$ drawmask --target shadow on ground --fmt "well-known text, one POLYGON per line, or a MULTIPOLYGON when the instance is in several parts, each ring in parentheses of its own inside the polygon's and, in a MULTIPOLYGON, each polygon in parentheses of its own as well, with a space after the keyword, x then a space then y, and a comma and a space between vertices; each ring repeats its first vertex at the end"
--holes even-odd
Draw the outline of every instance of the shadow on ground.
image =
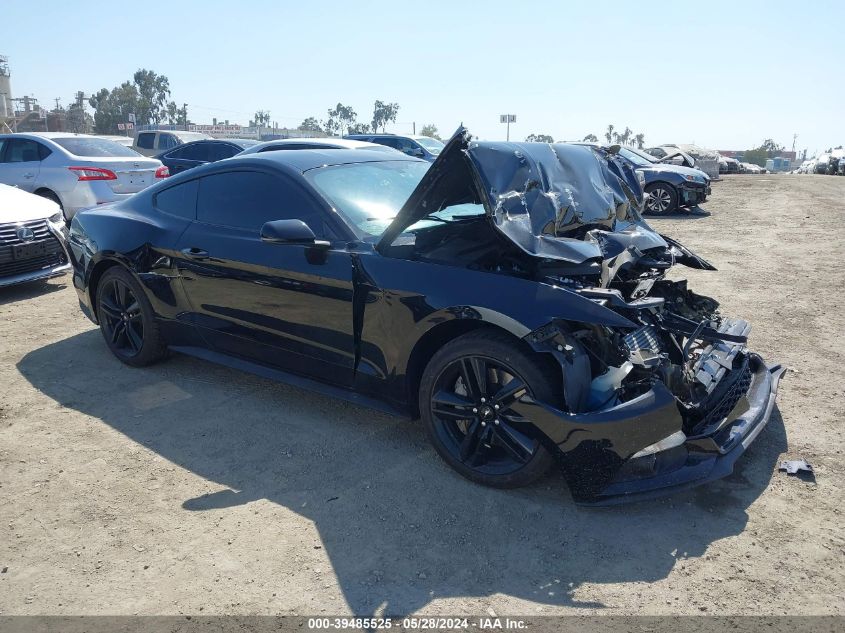
POLYGON ((175 504, 172 513, 216 511, 264 498, 314 521, 350 609, 361 615, 383 610, 399 616, 421 608, 434 598, 486 596, 497 593, 546 604, 598 608, 615 606, 576 600, 574 592, 584 583, 650 582, 666 578, 679 558, 702 556, 711 542, 743 532, 747 521, 746 509, 767 486, 779 456, 787 448, 784 427, 777 409, 768 428, 740 462, 739 469, 731 478, 662 500, 601 509, 580 508, 572 503, 561 478, 555 475, 530 488, 516 491, 489 490, 465 481, 442 464, 428 444, 420 425, 181 356, 147 369, 127 369, 107 353, 98 331, 92 330, 28 353, 17 367, 32 385, 63 405, 92 416, 181 467, 225 489, 175 504))
POLYGON ((645 216, 646 220, 663 219, 686 219, 690 220, 707 218, 713 215, 709 211, 697 205, 692 207, 679 209, 673 213, 669 214, 653 215, 649 214, 645 216))
POLYGON ((0 306, 13 303, 32 299, 39 296, 48 294, 59 291, 64 289, 68 281, 56 280, 55 277, 52 281, 45 280, 28 282, 12 286, 0 287, 0 306))

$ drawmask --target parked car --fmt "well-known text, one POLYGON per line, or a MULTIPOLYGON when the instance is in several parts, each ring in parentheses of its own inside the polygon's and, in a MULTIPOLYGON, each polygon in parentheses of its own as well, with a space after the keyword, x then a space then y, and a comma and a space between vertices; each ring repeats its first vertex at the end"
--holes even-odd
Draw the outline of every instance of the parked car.
POLYGON ((686 282, 664 277, 674 264, 714 271, 713 266, 677 242, 654 231, 637 212, 643 196, 628 162, 601 149, 561 144, 472 142, 463 128, 447 144, 432 167, 425 161, 366 150, 275 151, 239 156, 184 172, 123 202, 84 211, 73 219, 70 238, 75 285, 83 311, 100 326, 106 346, 126 365, 143 366, 163 359, 168 348, 368 405, 420 418, 442 459, 465 477, 490 486, 513 487, 536 481, 558 458, 576 501, 609 504, 703 483, 726 475, 768 421, 783 368, 769 365, 746 347, 749 323, 719 315, 717 301, 688 291, 686 282))
POLYGON ((828 161, 827 173, 830 175, 837 175, 839 172, 839 165, 842 158, 845 158, 845 149, 837 148, 831 151, 828 161))
POLYGON ((819 174, 827 174, 828 172, 829 163, 831 154, 829 153, 823 153, 816 158, 816 163, 814 167, 814 173, 819 174))
POLYGON ((719 156, 718 152, 692 144, 667 144, 650 148, 644 151, 659 159, 667 159, 673 163, 682 166, 693 167, 705 173, 712 179, 718 179, 719 173, 719 156))
POLYGON ((840 175, 845 175, 845 156, 843 156, 843 157, 839 159, 837 169, 837 174, 840 175))
POLYGON ((343 138, 370 142, 390 147, 410 156, 421 158, 430 162, 434 161, 443 149, 444 145, 442 141, 430 137, 413 135, 406 136, 391 134, 356 134, 344 136, 343 138))
POLYGON ((168 169, 171 175, 208 163, 229 158, 259 143, 255 140, 245 139, 206 139, 185 143, 156 156, 168 169))
POLYGON ((0 183, 17 186, 24 190, 50 199, 60 206, 67 221, 80 209, 126 198, 168 175, 167 169, 157 160, 140 156, 133 150, 106 139, 93 136, 58 132, 46 133, 0 134, 0 183))
POLYGON ((679 209, 693 206, 705 202, 711 191, 711 181, 707 174, 696 169, 665 163, 641 150, 623 146, 619 151, 619 155, 644 177, 644 190, 648 195, 645 202, 645 211, 650 214, 663 215, 674 213, 679 209))
POLYGON ((724 156, 720 159, 726 164, 727 170, 725 173, 731 174, 735 174, 740 173, 740 168, 739 161, 733 158, 724 156))
POLYGON ((34 195, 16 187, 0 184, 0 287, 59 276, 69 271, 71 267, 66 245, 66 228, 60 207, 54 202, 43 197, 34 195))
POLYGON ((742 173, 753 174, 762 174, 765 170, 756 164, 743 162, 744 163, 740 163, 740 168, 742 173))
POLYGON ((129 136, 111 135, 97 135, 96 134, 97 138, 101 138, 115 142, 126 147, 132 148, 134 141, 134 137, 129 136))
POLYGON ((136 152, 145 156, 152 157, 174 148, 182 144, 198 140, 209 139, 214 138, 204 133, 195 132, 164 130, 137 131, 135 137, 132 147, 136 152))
POLYGON ((244 150, 243 154, 260 153, 269 151, 314 149, 365 149, 392 153, 396 153, 396 149, 379 144, 347 138, 339 138, 330 137, 326 138, 293 138, 268 141, 256 144, 244 150))

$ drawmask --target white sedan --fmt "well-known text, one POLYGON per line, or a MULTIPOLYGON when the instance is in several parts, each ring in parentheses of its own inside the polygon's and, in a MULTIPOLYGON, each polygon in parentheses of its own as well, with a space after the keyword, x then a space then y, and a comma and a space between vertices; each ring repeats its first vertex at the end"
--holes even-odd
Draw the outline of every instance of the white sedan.
POLYGON ((69 257, 66 244, 66 229, 60 208, 56 203, 43 197, 34 195, 17 188, 0 184, 0 287, 63 275, 70 270, 69 257))
POLYGON ((78 210, 126 198, 169 175, 166 167, 158 160, 146 157, 113 141, 95 136, 57 132, 43 133, 0 134, 0 183, 15 186, 54 201, 62 207, 66 221, 70 221, 78 210))

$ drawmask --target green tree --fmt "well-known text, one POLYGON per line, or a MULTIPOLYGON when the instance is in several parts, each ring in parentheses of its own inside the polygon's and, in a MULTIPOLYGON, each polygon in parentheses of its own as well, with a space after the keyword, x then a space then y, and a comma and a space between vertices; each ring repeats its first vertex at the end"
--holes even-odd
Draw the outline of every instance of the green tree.
POLYGON ((598 137, 593 134, 587 134, 582 140, 582 142, 597 143, 599 139, 598 138, 598 137))
POLYGON ((424 136, 437 139, 442 140, 439 134, 437 126, 433 124, 424 124, 421 129, 421 135, 424 136))
MULTIPOLYGON (((139 97, 137 89, 133 84, 127 81, 111 90, 104 88, 92 95, 89 99, 89 104, 94 110, 94 127, 96 132, 100 134, 114 134, 118 133, 117 124, 126 122, 130 113, 137 114, 139 97)), ((136 123, 141 124, 147 123, 136 116, 136 123)))
POLYGON ((644 147, 644 135, 643 133, 639 133, 634 136, 634 141, 638 149, 643 149, 644 147))
POLYGON ((747 150, 743 154, 743 161, 765 167, 767 158, 772 158, 784 149, 783 146, 777 144, 771 139, 765 139, 759 147, 747 150))
POLYGON ((255 125, 258 127, 264 127, 269 126, 270 120, 270 112, 268 111, 260 110, 255 113, 254 118, 255 125))
POLYGON ((145 69, 140 69, 132 75, 134 80, 125 82, 110 90, 103 88, 89 97, 89 104, 94 110, 94 125, 96 133, 105 134, 117 134, 117 124, 127 122, 129 114, 135 114, 137 125, 158 124, 170 116, 171 108, 167 100, 170 94, 169 81, 167 77, 145 69))
POLYGON ((628 145, 631 138, 633 132, 630 128, 626 126, 624 132, 619 135, 618 139, 620 143, 624 145, 628 145))
POLYGON ((357 122, 349 126, 348 130, 348 134, 368 134, 370 131, 370 127, 367 123, 357 122))
POLYGON ((327 110, 328 118, 323 124, 324 129, 331 135, 343 135, 347 129, 355 123, 357 118, 357 113, 349 106, 338 103, 335 108, 327 110))
POLYGON ((138 93, 136 120, 140 123, 158 124, 165 119, 167 108, 167 100, 170 95, 169 79, 163 75, 159 75, 152 70, 140 69, 134 73, 133 81, 138 93))
POLYGON ((614 132, 615 127, 611 124, 609 124, 605 136, 607 143, 609 144, 614 141, 614 137, 619 135, 614 132))
POLYGON ((73 103, 68 107, 66 115, 67 127, 68 131, 75 133, 90 133, 93 128, 93 118, 84 110, 84 106, 78 103, 73 103))
POLYGON ((307 117, 298 127, 298 129, 304 131, 323 132, 322 128, 319 121, 314 117, 307 117))
POLYGON ((552 136, 544 134, 529 134, 525 139, 526 143, 527 142, 554 143, 554 139, 552 136))
POLYGON ((379 128, 384 132, 386 124, 390 122, 395 122, 397 117, 400 106, 396 103, 385 103, 377 99, 374 103, 373 116, 371 125, 373 132, 378 132, 379 128))

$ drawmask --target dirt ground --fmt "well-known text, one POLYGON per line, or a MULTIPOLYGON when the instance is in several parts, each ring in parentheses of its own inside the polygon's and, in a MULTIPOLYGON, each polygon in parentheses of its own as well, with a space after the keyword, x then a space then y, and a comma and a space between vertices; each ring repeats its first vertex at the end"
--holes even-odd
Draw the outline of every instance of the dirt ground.
POLYGON ((724 313, 753 321, 752 346, 770 361, 788 365, 773 419, 728 479, 656 501, 603 509, 577 508, 558 474, 530 488, 516 491, 489 490, 465 481, 443 464, 427 443, 420 425, 182 356, 147 369, 126 368, 110 355, 98 331, 80 313, 69 278, 0 291, 0 612, 4 614, 466 614, 845 614, 845 529, 843 443, 845 339, 845 177, 768 175, 727 177, 715 184, 712 198, 698 214, 651 221, 714 263, 720 272, 684 271, 696 291, 722 299, 724 313), (817 469, 815 484, 776 472, 779 459, 805 457, 817 469))

